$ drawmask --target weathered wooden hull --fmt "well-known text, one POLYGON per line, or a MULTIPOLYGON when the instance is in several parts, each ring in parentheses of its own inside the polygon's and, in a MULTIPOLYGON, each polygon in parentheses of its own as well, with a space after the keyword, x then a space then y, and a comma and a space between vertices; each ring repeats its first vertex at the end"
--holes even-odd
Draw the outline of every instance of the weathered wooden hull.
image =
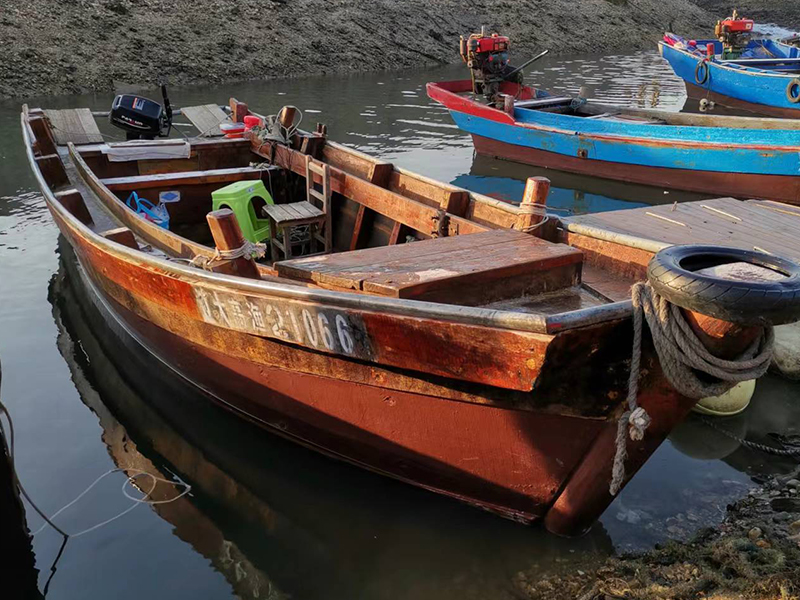
POLYGON ((472 135, 475 151, 482 155, 510 160, 526 164, 627 182, 695 192, 718 196, 723 195, 748 198, 768 198, 800 205, 800 177, 796 176, 699 171, 688 169, 662 168, 585 159, 507 143, 478 135, 472 135))
MULTIPOLYGON (((378 472, 524 522, 542 518, 552 531, 568 535, 586 531, 613 499, 608 490, 615 448, 613 441, 627 385, 631 342, 630 303, 606 304, 587 310, 547 315, 388 298, 325 290, 273 279, 251 279, 210 272, 140 250, 132 234, 119 237, 119 228, 98 233, 85 205, 57 196, 30 143, 27 152, 54 220, 76 254, 94 294, 143 346, 195 385, 232 410, 302 444, 378 472)), ((639 402, 654 418, 645 440, 628 443, 627 478, 631 478, 695 402, 680 397, 664 380, 652 347, 644 347, 639 402)), ((151 225, 118 209, 118 201, 111 197, 107 209, 144 236, 151 225)), ((341 174, 337 185, 365 185, 354 177, 341 174)), ((97 179, 84 179, 97 194, 105 193, 97 179)), ((74 154, 74 179, 85 168, 74 154)), ((172 239, 175 255, 182 252, 184 240, 172 239)))

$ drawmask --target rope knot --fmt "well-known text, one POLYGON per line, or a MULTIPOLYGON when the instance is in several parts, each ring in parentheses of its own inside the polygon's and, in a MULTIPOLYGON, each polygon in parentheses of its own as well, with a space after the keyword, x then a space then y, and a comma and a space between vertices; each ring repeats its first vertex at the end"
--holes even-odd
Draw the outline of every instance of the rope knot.
POLYGON ((203 255, 196 255, 190 262, 190 266, 198 266, 206 270, 210 270, 215 262, 226 260, 234 260, 240 258, 246 258, 254 260, 262 258, 266 255, 266 244, 262 243, 254 243, 245 239, 243 245, 238 248, 227 250, 221 250, 217 248, 211 257, 203 255))
POLYGON ((652 422, 651 418, 644 408, 638 407, 630 413, 628 419, 630 434, 630 438, 635 441, 639 441, 643 440, 645 431, 652 422))

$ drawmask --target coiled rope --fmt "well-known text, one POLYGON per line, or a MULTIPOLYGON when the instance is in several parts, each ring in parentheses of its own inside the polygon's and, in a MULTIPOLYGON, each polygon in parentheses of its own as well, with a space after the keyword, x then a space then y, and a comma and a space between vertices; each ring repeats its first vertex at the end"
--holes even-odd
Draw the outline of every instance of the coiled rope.
POLYGON ((210 271, 215 262, 227 260, 234 260, 240 258, 256 259, 265 257, 266 251, 266 244, 262 243, 254 243, 245 239, 243 245, 237 248, 228 250, 215 249, 214 254, 210 257, 198 254, 189 261, 189 265, 203 268, 210 271))
POLYGON ((521 229, 519 230, 525 233, 529 233, 541 227, 548 222, 550 218, 547 213, 547 207, 544 205, 533 203, 522 203, 517 206, 520 214, 526 214, 542 217, 542 220, 530 226, 521 229))
POLYGON ((625 479, 625 461, 627 457, 627 436, 636 441, 642 440, 651 420, 645 409, 638 406, 638 399, 643 323, 647 322, 662 369, 669 383, 683 396, 698 399, 721 395, 740 382, 759 378, 766 372, 771 362, 774 344, 774 333, 772 327, 765 327, 763 333, 735 360, 720 359, 709 352, 687 322, 680 309, 655 292, 649 282, 639 282, 632 287, 634 337, 627 398, 627 408, 618 422, 615 453, 609 490, 612 496, 618 493, 625 479), (699 377, 698 372, 711 376, 714 380, 708 381, 699 377))

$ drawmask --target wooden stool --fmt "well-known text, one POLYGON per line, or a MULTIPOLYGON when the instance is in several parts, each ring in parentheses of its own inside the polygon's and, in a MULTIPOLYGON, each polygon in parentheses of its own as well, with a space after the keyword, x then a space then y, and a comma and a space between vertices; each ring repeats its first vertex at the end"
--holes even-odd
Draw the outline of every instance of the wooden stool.
POLYGON ((330 201, 331 197, 329 165, 317 162, 310 156, 306 156, 306 183, 307 201, 285 204, 265 205, 262 212, 269 218, 271 235, 270 241, 272 261, 276 261, 280 259, 278 251, 282 252, 285 259, 290 259, 294 256, 292 248, 291 233, 296 227, 309 226, 310 230, 311 254, 330 253, 332 246, 330 201), (315 189, 314 174, 321 176, 322 182, 322 192, 315 189), (323 251, 317 251, 317 243, 323 244, 323 251), (321 202, 321 208, 315 205, 314 200, 321 202))

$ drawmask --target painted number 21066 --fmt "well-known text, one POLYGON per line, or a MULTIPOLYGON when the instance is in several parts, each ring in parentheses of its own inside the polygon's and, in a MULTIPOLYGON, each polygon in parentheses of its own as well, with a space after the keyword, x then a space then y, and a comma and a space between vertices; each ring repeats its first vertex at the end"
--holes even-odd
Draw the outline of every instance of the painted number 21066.
POLYGON ((317 349, 354 356, 359 356, 365 353, 366 332, 360 319, 349 314, 332 309, 323 309, 280 299, 261 299, 215 291, 211 292, 200 289, 196 291, 197 303, 204 320, 215 325, 281 339, 317 349))

